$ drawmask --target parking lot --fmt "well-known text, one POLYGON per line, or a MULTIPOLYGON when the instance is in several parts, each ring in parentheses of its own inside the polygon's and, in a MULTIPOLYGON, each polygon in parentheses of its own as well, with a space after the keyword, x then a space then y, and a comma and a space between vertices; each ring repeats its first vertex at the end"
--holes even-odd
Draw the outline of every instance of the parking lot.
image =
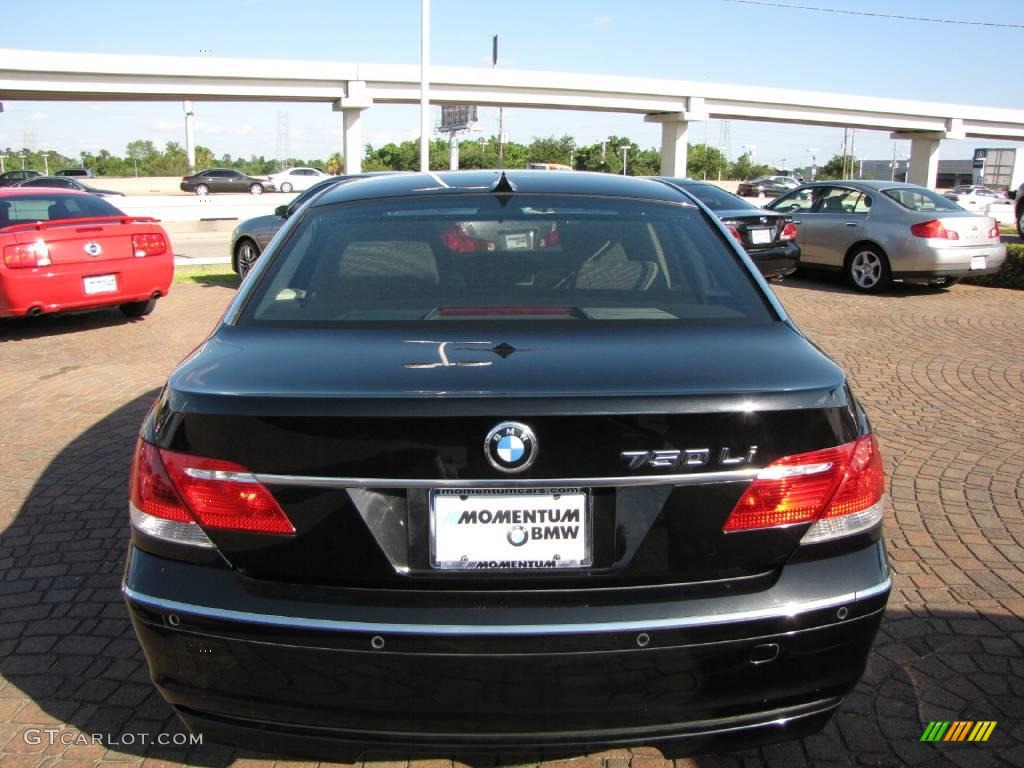
MULTIPOLYGON (((876 297, 853 294, 835 281, 800 278, 775 287, 799 325, 849 372, 877 430, 885 455, 891 500, 886 532, 895 579, 893 597, 865 678, 821 735, 756 751, 676 761, 676 766, 839 765, 990 766, 1024 764, 1024 293, 960 285, 948 291, 908 289, 876 297), (998 721, 987 743, 921 743, 922 731, 932 720, 998 721)), ((181 727, 150 684, 118 590, 128 535, 126 500, 127 470, 138 424, 166 375, 216 321, 234 290, 223 285, 177 284, 148 319, 126 322, 118 311, 0 323, 0 456, 0 764, 5 768, 137 765, 270 766, 274 756, 240 753, 213 745, 179 747, 181 727)), ((666 763, 655 749, 607 751, 562 763, 587 768, 659 768, 666 763)), ((461 757, 455 759, 473 766, 536 763, 538 756, 461 757)), ((415 762, 415 768, 451 768, 451 760, 415 762)), ((377 766, 406 766, 401 755, 389 755, 377 766)))

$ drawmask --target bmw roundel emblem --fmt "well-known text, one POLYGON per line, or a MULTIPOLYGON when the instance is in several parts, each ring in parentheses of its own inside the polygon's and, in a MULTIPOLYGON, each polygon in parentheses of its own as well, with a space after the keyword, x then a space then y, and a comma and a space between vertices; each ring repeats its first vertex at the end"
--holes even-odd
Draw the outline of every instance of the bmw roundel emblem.
POLYGON ((517 422, 503 422, 492 429, 486 437, 484 451, 491 464, 498 469, 507 472, 520 472, 532 465, 537 453, 537 443, 535 435, 529 427, 517 422))

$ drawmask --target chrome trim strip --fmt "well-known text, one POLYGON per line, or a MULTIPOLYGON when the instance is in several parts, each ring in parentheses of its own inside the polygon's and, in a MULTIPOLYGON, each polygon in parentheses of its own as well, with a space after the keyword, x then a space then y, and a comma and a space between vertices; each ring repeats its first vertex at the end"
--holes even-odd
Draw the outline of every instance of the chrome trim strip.
POLYGON ((656 629, 671 630, 773 618, 792 618, 805 612, 846 605, 886 592, 893 584, 890 576, 884 581, 866 590, 829 598, 762 609, 719 614, 642 621, 600 622, 580 624, 522 625, 434 625, 377 623, 271 615, 193 605, 142 594, 126 585, 121 586, 126 599, 162 611, 267 626, 402 635, 463 636, 493 636, 560 635, 642 631, 656 629))
POLYGON ((759 468, 690 474, 674 474, 595 478, 542 478, 532 479, 518 478, 478 479, 410 479, 308 476, 255 473, 256 480, 266 485, 336 488, 413 488, 420 489, 465 488, 469 489, 523 487, 591 487, 686 486, 726 482, 752 481, 759 474, 759 468))

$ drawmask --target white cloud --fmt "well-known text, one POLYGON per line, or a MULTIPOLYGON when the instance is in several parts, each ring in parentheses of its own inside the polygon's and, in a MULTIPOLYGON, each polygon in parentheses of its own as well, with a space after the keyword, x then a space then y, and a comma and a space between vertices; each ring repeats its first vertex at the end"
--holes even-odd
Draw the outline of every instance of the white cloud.
POLYGON ((40 111, 33 111, 28 117, 29 120, 35 122, 40 122, 47 121, 50 117, 49 113, 40 111))
POLYGON ((591 26, 596 27, 607 27, 611 25, 613 21, 612 17, 608 16, 598 16, 593 19, 591 26))

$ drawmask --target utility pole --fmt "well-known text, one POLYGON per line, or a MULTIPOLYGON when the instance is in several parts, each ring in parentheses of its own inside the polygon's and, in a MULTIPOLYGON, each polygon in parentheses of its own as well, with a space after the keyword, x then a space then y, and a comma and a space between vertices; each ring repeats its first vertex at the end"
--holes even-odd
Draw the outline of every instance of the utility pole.
POLYGON ((848 128, 844 128, 842 155, 842 161, 841 178, 847 178, 848 138, 848 128))
POLYGON ((5 172, 4 161, 7 157, 7 155, 5 154, 0 154, 0 173, 1 173, 5 172))
POLYGON ((627 143, 619 146, 623 153, 623 170, 622 174, 625 176, 627 173, 627 160, 628 152, 630 147, 627 143))
MULTIPOLYGON (((498 168, 503 170, 504 156, 503 148, 504 140, 504 132, 503 107, 499 107, 498 155, 498 168)), ((492 39, 492 71, 496 68, 498 57, 498 36, 496 33, 492 39)))
POLYGON ((852 178, 855 170, 854 165, 855 161, 854 150, 855 137, 856 129, 851 129, 850 142, 850 178, 852 178))
POLYGON ((48 166, 48 152, 42 152, 41 155, 43 159, 44 163, 44 175, 49 175, 48 166))
POLYGON ((421 78, 420 111, 420 172, 429 172, 429 155, 431 130, 430 125, 429 78, 429 29, 430 0, 421 0, 421 78))

